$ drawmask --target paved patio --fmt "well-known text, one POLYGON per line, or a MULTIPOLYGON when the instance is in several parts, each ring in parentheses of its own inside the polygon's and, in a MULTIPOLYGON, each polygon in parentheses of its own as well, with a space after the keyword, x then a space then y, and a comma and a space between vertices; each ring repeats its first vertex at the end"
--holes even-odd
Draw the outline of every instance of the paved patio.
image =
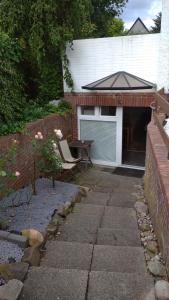
POLYGON ((47 250, 40 267, 32 267, 28 274, 20 300, 30 300, 34 299, 41 300, 107 300, 145 300, 150 291, 153 286, 153 281, 151 277, 147 272, 145 262, 143 249, 140 244, 140 240, 135 212, 133 208, 135 200, 131 194, 137 190, 137 185, 142 183, 140 179, 115 175, 110 172, 104 172, 98 169, 91 169, 85 173, 80 174, 76 181, 82 185, 91 187, 92 190, 88 192, 87 197, 82 199, 81 203, 75 205, 73 213, 68 216, 64 224, 60 227, 60 231, 55 240, 47 243, 47 250))

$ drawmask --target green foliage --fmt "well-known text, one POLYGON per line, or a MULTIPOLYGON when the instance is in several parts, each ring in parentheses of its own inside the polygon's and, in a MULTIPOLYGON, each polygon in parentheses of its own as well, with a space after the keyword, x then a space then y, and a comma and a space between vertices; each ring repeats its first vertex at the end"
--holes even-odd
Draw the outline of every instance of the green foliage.
POLYGON ((64 58, 65 75, 65 79, 70 87, 72 87, 72 82, 70 74, 67 67, 67 62, 65 56, 65 47, 67 42, 71 42, 75 38, 84 37, 88 36, 88 32, 91 32, 93 28, 90 21, 90 15, 91 5, 90 0, 76 0, 70 1, 64 0, 60 1, 52 0, 20 0, 16 1, 10 0, 1 0, 0 19, 0 25, 3 30, 13 37, 17 37, 24 52, 24 60, 22 64, 23 71, 26 84, 26 91, 30 100, 33 96, 35 99, 40 97, 45 103, 50 100, 63 95, 62 70, 62 58, 64 58))
POLYGON ((97 37, 105 37, 109 36, 109 27, 114 17, 119 16, 122 11, 123 8, 128 1, 129 0, 91 0, 92 6, 93 6, 93 10, 91 14, 91 23, 96 25, 96 29, 93 36, 97 37))
POLYGON ((0 32, 0 127, 6 124, 6 125, 10 124, 13 120, 17 121, 20 120, 25 99, 23 93, 23 82, 21 74, 19 70, 19 63, 21 59, 21 55, 22 55, 20 47, 16 39, 11 39, 7 34, 0 32))
POLYGON ((29 99, 36 99, 41 98, 45 104, 50 100, 63 96, 62 67, 62 61, 63 59, 64 78, 70 88, 73 88, 73 82, 69 71, 67 58, 65 52, 66 43, 70 42, 74 39, 92 37, 99 37, 112 35, 109 30, 109 26, 112 22, 112 18, 120 14, 124 5, 126 4, 127 0, 64 0, 60 1, 52 0, 1 0, 0 19, 0 28, 10 36, 17 39, 23 51, 23 59, 21 65, 21 69, 24 76, 25 84, 25 91, 29 99))
POLYGON ((156 14, 156 16, 153 20, 154 22, 154 26, 151 27, 151 31, 149 32, 154 33, 160 33, 161 29, 161 20, 162 14, 160 11, 157 16, 156 14))
POLYGON ((38 103, 34 102, 31 102, 25 106, 25 109, 23 110, 21 120, 16 122, 9 122, 5 124, 4 122, 0 128, 0 136, 18 132, 22 132, 24 130, 26 123, 42 118, 52 113, 55 113, 59 115, 64 115, 68 113, 71 113, 72 109, 71 104, 65 101, 61 101, 58 106, 55 106, 51 104, 42 105, 38 104, 42 102, 39 98, 38 103))
POLYGON ((119 18, 113 18, 109 25, 108 26, 107 32, 108 36, 122 36, 124 33, 124 24, 123 20, 122 20, 119 18))

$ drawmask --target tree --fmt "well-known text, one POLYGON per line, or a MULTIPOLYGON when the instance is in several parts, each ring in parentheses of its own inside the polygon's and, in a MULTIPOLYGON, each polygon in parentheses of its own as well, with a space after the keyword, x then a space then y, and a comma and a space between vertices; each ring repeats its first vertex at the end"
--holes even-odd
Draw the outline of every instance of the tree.
POLYGON ((17 39, 11 38, 6 34, 0 31, 0 127, 2 128, 3 124, 10 124, 14 120, 19 121, 21 117, 25 101, 23 89, 23 79, 20 73, 19 64, 21 60, 22 55, 22 51, 19 45, 17 39))
POLYGON ((128 1, 129 0, 91 0, 93 10, 91 14, 91 23, 93 23, 96 27, 94 34, 95 37, 104 37, 109 36, 109 26, 112 21, 113 18, 119 16, 122 11, 123 8, 128 1))
POLYGON ((151 33, 159 33, 161 30, 161 20, 162 14, 160 11, 157 16, 156 14, 156 16, 154 20, 153 18, 154 24, 155 25, 151 27, 151 33))
POLYGON ((24 59, 22 64, 22 68, 26 85, 26 91, 30 99, 42 98, 46 101, 57 98, 62 95, 63 91, 62 80, 62 57, 65 67, 65 78, 68 84, 72 85, 71 78, 67 66, 68 62, 65 56, 65 47, 67 42, 71 42, 73 38, 86 37, 92 30, 92 25, 90 21, 90 12, 92 8, 91 5, 90 0, 64 0, 60 1, 52 0, 19 0, 15 1, 11 0, 1 0, 0 13, 0 26, 3 31, 7 33, 13 38, 17 38, 24 52, 24 59))
POLYGON ((92 37, 102 37, 111 35, 116 34, 115 25, 115 20, 111 31, 112 19, 120 14, 127 0, 37 0, 0 0, 0 29, 9 35, 10 38, 16 39, 22 49, 23 57, 21 64, 21 69, 25 83, 24 87, 27 98, 42 103, 59 97, 63 95, 63 83, 62 64, 64 68, 64 78, 69 86, 72 87, 73 83, 68 67, 68 61, 65 52, 66 44, 71 43, 73 39, 92 37))
POLYGON ((119 18, 113 18, 109 26, 108 27, 107 32, 108 36, 120 36, 124 34, 124 24, 123 20, 122 20, 119 18))

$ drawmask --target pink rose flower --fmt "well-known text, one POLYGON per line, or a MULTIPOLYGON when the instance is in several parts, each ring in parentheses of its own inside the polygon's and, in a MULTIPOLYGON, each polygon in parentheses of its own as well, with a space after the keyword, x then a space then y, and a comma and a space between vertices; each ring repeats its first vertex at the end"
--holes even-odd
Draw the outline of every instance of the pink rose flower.
POLYGON ((16 177, 19 177, 20 176, 20 172, 16 171, 15 174, 16 177))

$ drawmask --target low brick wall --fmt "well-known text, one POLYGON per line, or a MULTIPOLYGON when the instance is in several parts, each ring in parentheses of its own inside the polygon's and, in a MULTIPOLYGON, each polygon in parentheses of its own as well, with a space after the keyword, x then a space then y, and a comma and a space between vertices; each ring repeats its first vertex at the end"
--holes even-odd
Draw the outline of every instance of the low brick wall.
POLYGON ((146 162, 145 185, 145 193, 149 204, 150 212, 154 226, 158 239, 160 247, 160 251, 162 252, 165 259, 166 259, 167 265, 168 275, 169 273, 169 161, 167 158, 168 155, 167 150, 159 131, 152 121, 148 126, 147 145, 146 162))
POLYGON ((18 152, 16 162, 17 169, 22 175, 14 182, 12 182, 11 187, 17 189, 30 184, 33 177, 33 162, 32 149, 30 141, 35 135, 40 130, 45 138, 49 137, 53 135, 53 131, 56 127, 56 129, 61 129, 64 136, 71 135, 72 131, 72 121, 70 115, 64 116, 60 116, 53 114, 44 118, 28 124, 23 132, 2 137, 0 137, 0 150, 2 154, 9 148, 12 143, 13 139, 16 139, 19 143, 18 152))

